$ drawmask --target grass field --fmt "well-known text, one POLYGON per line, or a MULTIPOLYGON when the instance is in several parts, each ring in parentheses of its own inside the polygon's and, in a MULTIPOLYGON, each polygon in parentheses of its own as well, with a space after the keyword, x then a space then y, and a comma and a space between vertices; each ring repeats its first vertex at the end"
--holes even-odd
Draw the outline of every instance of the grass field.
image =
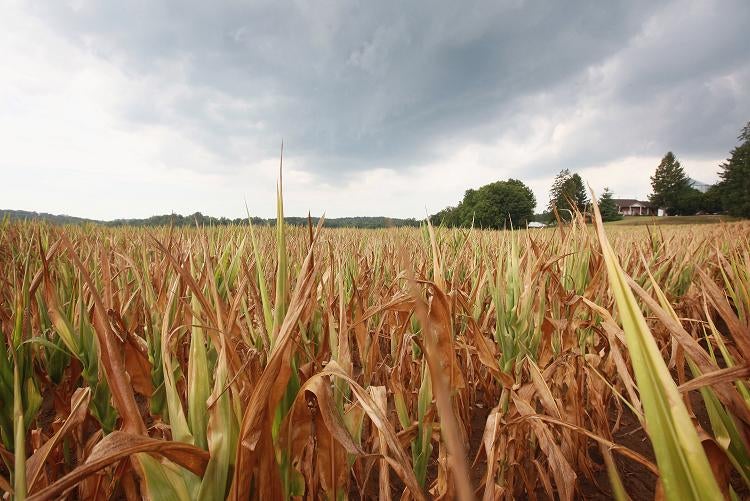
POLYGON ((608 225, 625 226, 664 225, 692 225, 715 224, 723 222, 728 222, 737 221, 737 219, 730 216, 722 215, 699 215, 695 216, 670 216, 660 217, 638 216, 625 216, 622 220, 605 223, 608 225))
POLYGON ((415 228, 357 230, 285 227, 281 217, 276 227, 222 227, 205 229, 57 227, 36 223, 5 223, 0 229, 0 326, 4 339, 0 353, 0 488, 18 499, 179 499, 516 499, 641 499, 663 494, 669 500, 740 498, 750 494, 750 393, 748 389, 750 346, 750 223, 737 222, 628 230, 628 220, 595 232, 581 222, 555 230, 503 232, 415 228))

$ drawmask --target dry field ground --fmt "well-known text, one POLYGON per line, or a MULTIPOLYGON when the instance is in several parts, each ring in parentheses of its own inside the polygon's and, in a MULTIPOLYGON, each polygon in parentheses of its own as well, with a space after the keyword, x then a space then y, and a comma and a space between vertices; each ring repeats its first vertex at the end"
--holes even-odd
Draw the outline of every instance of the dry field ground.
POLYGON ((574 225, 558 229, 505 232, 437 228, 364 230, 276 227, 223 227, 202 229, 65 227, 5 222, 0 228, 0 454, 0 489, 19 499, 179 499, 497 499, 650 498, 663 495, 680 500, 747 496, 750 483, 750 367, 750 222, 650 227, 574 225))

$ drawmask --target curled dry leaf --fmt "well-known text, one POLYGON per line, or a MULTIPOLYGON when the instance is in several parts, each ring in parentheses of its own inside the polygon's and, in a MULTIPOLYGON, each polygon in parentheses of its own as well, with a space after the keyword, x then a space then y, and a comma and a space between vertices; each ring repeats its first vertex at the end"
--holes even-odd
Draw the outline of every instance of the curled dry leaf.
POLYGON ((71 430, 82 423, 86 417, 91 396, 91 392, 89 388, 79 388, 74 392, 71 402, 70 413, 62 425, 52 437, 48 440, 28 458, 26 463, 27 489, 28 494, 33 492, 40 473, 50 453, 71 430))
POLYGON ((184 468, 196 475, 202 476, 208 463, 209 457, 208 452, 193 446, 180 442, 158 440, 125 432, 115 431, 103 438, 93 449, 85 463, 40 491, 29 497, 29 501, 38 501, 54 499, 71 487, 108 466, 139 453, 147 453, 164 457, 184 468))

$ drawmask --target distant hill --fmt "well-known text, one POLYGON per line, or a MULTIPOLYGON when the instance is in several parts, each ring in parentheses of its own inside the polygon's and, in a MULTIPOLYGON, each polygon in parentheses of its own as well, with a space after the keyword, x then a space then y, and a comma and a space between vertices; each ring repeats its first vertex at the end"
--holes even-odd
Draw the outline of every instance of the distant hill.
POLYGON ((58 215, 46 213, 42 213, 19 210, 4 210, 0 209, 0 221, 6 217, 12 220, 41 220, 56 224, 61 224, 80 225, 88 223, 98 223, 98 221, 65 215, 58 215))
MULTIPOLYGON (((40 220, 60 225, 77 225, 92 224, 106 226, 144 226, 148 227, 157 226, 195 226, 196 224, 204 226, 237 225, 244 225, 248 223, 246 218, 229 219, 224 217, 218 218, 204 215, 199 212, 185 216, 178 214, 158 215, 147 218, 119 219, 108 221, 95 220, 64 215, 58 215, 16 210, 0 210, 0 219, 7 217, 12 220, 40 220)), ((405 219, 378 216, 374 217, 356 217, 326 218, 324 226, 334 228, 338 227, 365 228, 380 228, 410 226, 416 227, 420 226, 420 221, 412 218, 405 219)), ((285 222, 290 225, 301 226, 307 225, 307 217, 285 217, 285 222)), ((254 225, 275 224, 276 219, 266 219, 254 217, 252 221, 254 225)), ((312 217, 314 224, 318 221, 318 217, 312 217)))

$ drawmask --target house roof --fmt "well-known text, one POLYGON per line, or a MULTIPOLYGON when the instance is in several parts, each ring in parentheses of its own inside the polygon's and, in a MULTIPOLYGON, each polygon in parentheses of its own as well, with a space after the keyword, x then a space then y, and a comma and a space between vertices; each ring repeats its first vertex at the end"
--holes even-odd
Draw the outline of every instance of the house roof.
POLYGON ((712 186, 708 183, 705 183, 705 182, 694 179, 690 177, 688 177, 688 184, 691 186, 697 186, 695 185, 704 186, 712 186))
POLYGON ((634 199, 619 199, 613 198, 613 200, 617 206, 622 207, 628 207, 638 205, 644 207, 653 207, 653 204, 647 201, 641 201, 634 199))
POLYGON ((693 178, 688 177, 688 182, 689 186, 702 192, 705 193, 710 189, 711 185, 707 183, 693 179, 693 178))

